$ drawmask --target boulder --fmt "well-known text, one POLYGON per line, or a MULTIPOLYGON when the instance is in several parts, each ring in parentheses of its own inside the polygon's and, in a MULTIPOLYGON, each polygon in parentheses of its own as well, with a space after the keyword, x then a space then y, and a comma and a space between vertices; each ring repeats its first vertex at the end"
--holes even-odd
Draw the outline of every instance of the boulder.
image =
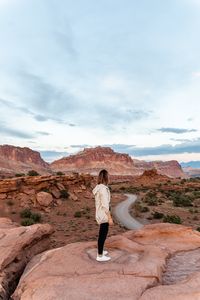
POLYGON ((70 198, 74 201, 77 201, 78 199, 77 195, 71 192, 69 194, 70 198))
POLYGON ((51 190, 52 195, 57 199, 59 199, 61 194, 60 195, 60 191, 56 188, 55 188, 51 190))
POLYGON ((36 196, 37 202, 38 202, 40 206, 48 207, 49 206, 53 203, 53 198, 51 194, 47 192, 39 192, 39 194, 38 192, 36 196))
POLYGON ((14 223, 9 219, 5 218, 0 218, 0 299, 6 300, 15 288, 19 278, 29 260, 35 255, 49 248, 50 244, 49 237, 53 230, 51 226, 47 224, 37 224, 27 227, 23 227, 19 226, 14 223))

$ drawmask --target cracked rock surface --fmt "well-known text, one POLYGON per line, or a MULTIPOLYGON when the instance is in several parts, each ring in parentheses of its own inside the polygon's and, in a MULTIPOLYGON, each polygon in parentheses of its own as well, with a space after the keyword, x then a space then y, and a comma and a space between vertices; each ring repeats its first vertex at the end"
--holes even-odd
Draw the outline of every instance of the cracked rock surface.
MULTIPOLYGON (((162 280, 163 275, 167 268, 167 263, 169 258, 181 252, 192 251, 200 247, 200 233, 186 226, 165 223, 163 224, 146 225, 142 229, 129 231, 123 234, 110 237, 106 242, 106 247, 112 259, 108 262, 102 263, 96 261, 96 242, 84 242, 69 244, 63 247, 47 251, 37 255, 29 262, 12 297, 13 300, 51 300, 55 299, 64 300, 84 300, 88 299, 99 300, 114 300, 118 299, 126 300, 130 299, 135 300, 177 300, 181 299, 193 300, 200 299, 200 273, 195 272, 185 277, 183 281, 177 282, 174 284, 163 285, 162 280)), ((187 254, 185 259, 188 260, 187 254)))

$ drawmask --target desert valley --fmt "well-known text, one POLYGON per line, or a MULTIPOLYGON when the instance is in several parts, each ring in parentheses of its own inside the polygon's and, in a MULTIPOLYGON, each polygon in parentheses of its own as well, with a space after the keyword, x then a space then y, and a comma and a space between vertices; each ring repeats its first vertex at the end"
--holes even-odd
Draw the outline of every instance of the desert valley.
MULTIPOLYGON (((194 257, 191 263, 196 264, 198 256, 194 249, 200 247, 200 184, 200 179, 196 177, 189 177, 183 170, 177 161, 161 162, 148 162, 132 159, 129 155, 115 152, 110 148, 106 147, 87 148, 77 154, 57 160, 50 164, 46 163, 41 157, 39 153, 28 148, 23 148, 5 145, 0 147, 0 169, 1 173, 0 188, 0 230, 1 238, 0 242, 1 254, 1 278, 0 293, 1 299, 60 299, 65 299, 61 291, 56 292, 57 283, 52 284, 54 296, 45 298, 46 292, 46 284, 40 281, 40 296, 31 296, 34 288, 32 277, 36 276, 48 278, 47 270, 48 266, 45 256, 49 253, 51 258, 66 248, 69 254, 66 258, 70 266, 70 256, 73 252, 82 249, 88 253, 89 260, 93 260, 95 241, 98 235, 98 227, 94 218, 95 212, 94 199, 91 192, 96 183, 96 175, 101 168, 107 168, 110 174, 110 181, 109 186, 112 193, 112 209, 116 224, 110 228, 108 243, 113 251, 114 263, 119 270, 111 271, 113 279, 123 266, 122 261, 130 267, 129 276, 125 282, 126 288, 130 288, 132 275, 138 283, 134 289, 135 298, 131 298, 128 291, 127 297, 119 299, 149 299, 147 287, 162 287, 165 291, 167 285, 176 284, 177 288, 174 292, 175 297, 180 283, 171 278, 178 276, 180 280, 187 279, 194 270, 188 273, 180 272, 174 275, 162 275, 165 268, 169 268, 169 272, 174 272, 174 266, 180 258, 175 256, 177 252, 187 250, 195 251, 181 257, 183 263, 188 262, 187 255, 194 257), (142 244, 149 238, 145 235, 152 231, 154 238, 159 240, 158 245, 152 240, 149 247, 154 248, 153 253, 161 252, 153 265, 157 273, 149 280, 145 279, 145 271, 138 262, 141 274, 137 275, 126 251, 134 253, 136 262, 140 256, 146 255, 142 246, 136 246, 137 241, 119 220, 115 219, 115 207, 126 198, 126 194, 137 195, 137 200, 130 208, 130 214, 144 226, 145 230, 141 229, 137 232, 142 244), (171 250, 163 250, 162 233, 173 246, 171 250), (35 271, 34 263, 39 264, 37 268, 41 268, 43 259, 47 266, 46 271, 35 271), (170 268, 167 259, 171 256, 175 261, 170 268), (191 238, 186 248, 184 244, 190 234, 191 238), (26 270, 21 279, 18 288, 17 285, 26 265, 26 270), (183 236, 183 243, 179 244, 178 240, 183 236), (35 255, 49 249, 42 255, 35 255), (147 296, 141 296, 145 292, 147 289, 147 296), (64 249, 56 252, 52 249, 64 249), (165 282, 161 286, 162 278, 165 282), (26 264, 31 260, 30 264, 26 264)), ((74 275, 65 274, 69 279, 66 284, 72 290, 71 295, 72 299, 78 299, 75 291, 77 283, 70 283, 74 275)), ((79 271, 72 271, 82 274, 83 268, 86 268, 87 277, 91 266, 84 267, 84 256, 76 263, 79 271)), ((86 299, 89 292, 87 285, 83 285, 83 278, 80 274, 80 283, 83 287, 83 297, 79 299, 86 299)), ((99 266, 92 266, 97 277, 100 271, 99 266)), ((117 299, 115 291, 109 299, 117 299)), ((193 299, 189 294, 187 299, 193 299)), ((193 296, 194 288, 190 292, 193 296)), ((149 260, 154 259, 150 255, 149 260)), ((160 293, 159 289, 155 294, 160 293)), ((60 286, 61 281, 57 281, 60 286)), ((171 299, 166 297, 161 299, 171 299)))

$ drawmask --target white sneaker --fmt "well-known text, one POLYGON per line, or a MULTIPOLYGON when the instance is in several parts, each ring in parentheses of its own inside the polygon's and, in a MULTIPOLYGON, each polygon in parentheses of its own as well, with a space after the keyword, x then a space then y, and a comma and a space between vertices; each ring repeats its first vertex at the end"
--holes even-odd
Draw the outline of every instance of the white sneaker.
POLYGON ((100 262, 102 262, 109 261, 111 258, 112 257, 104 256, 105 255, 99 256, 97 254, 97 256, 96 260, 100 262))

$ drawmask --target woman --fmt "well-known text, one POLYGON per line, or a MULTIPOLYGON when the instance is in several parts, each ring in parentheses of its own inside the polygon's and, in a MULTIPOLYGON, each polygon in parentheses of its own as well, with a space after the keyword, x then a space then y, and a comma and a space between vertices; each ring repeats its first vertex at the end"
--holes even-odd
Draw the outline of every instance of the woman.
POLYGON ((112 259, 108 256, 105 255, 109 253, 108 252, 103 250, 109 227, 109 225, 113 225, 113 221, 111 216, 109 207, 110 199, 110 191, 108 187, 108 174, 107 170, 104 169, 99 172, 98 179, 98 183, 94 189, 92 191, 95 197, 96 216, 96 220, 99 225, 100 225, 99 229, 98 244, 98 252, 96 260, 100 262, 103 262, 112 259))

